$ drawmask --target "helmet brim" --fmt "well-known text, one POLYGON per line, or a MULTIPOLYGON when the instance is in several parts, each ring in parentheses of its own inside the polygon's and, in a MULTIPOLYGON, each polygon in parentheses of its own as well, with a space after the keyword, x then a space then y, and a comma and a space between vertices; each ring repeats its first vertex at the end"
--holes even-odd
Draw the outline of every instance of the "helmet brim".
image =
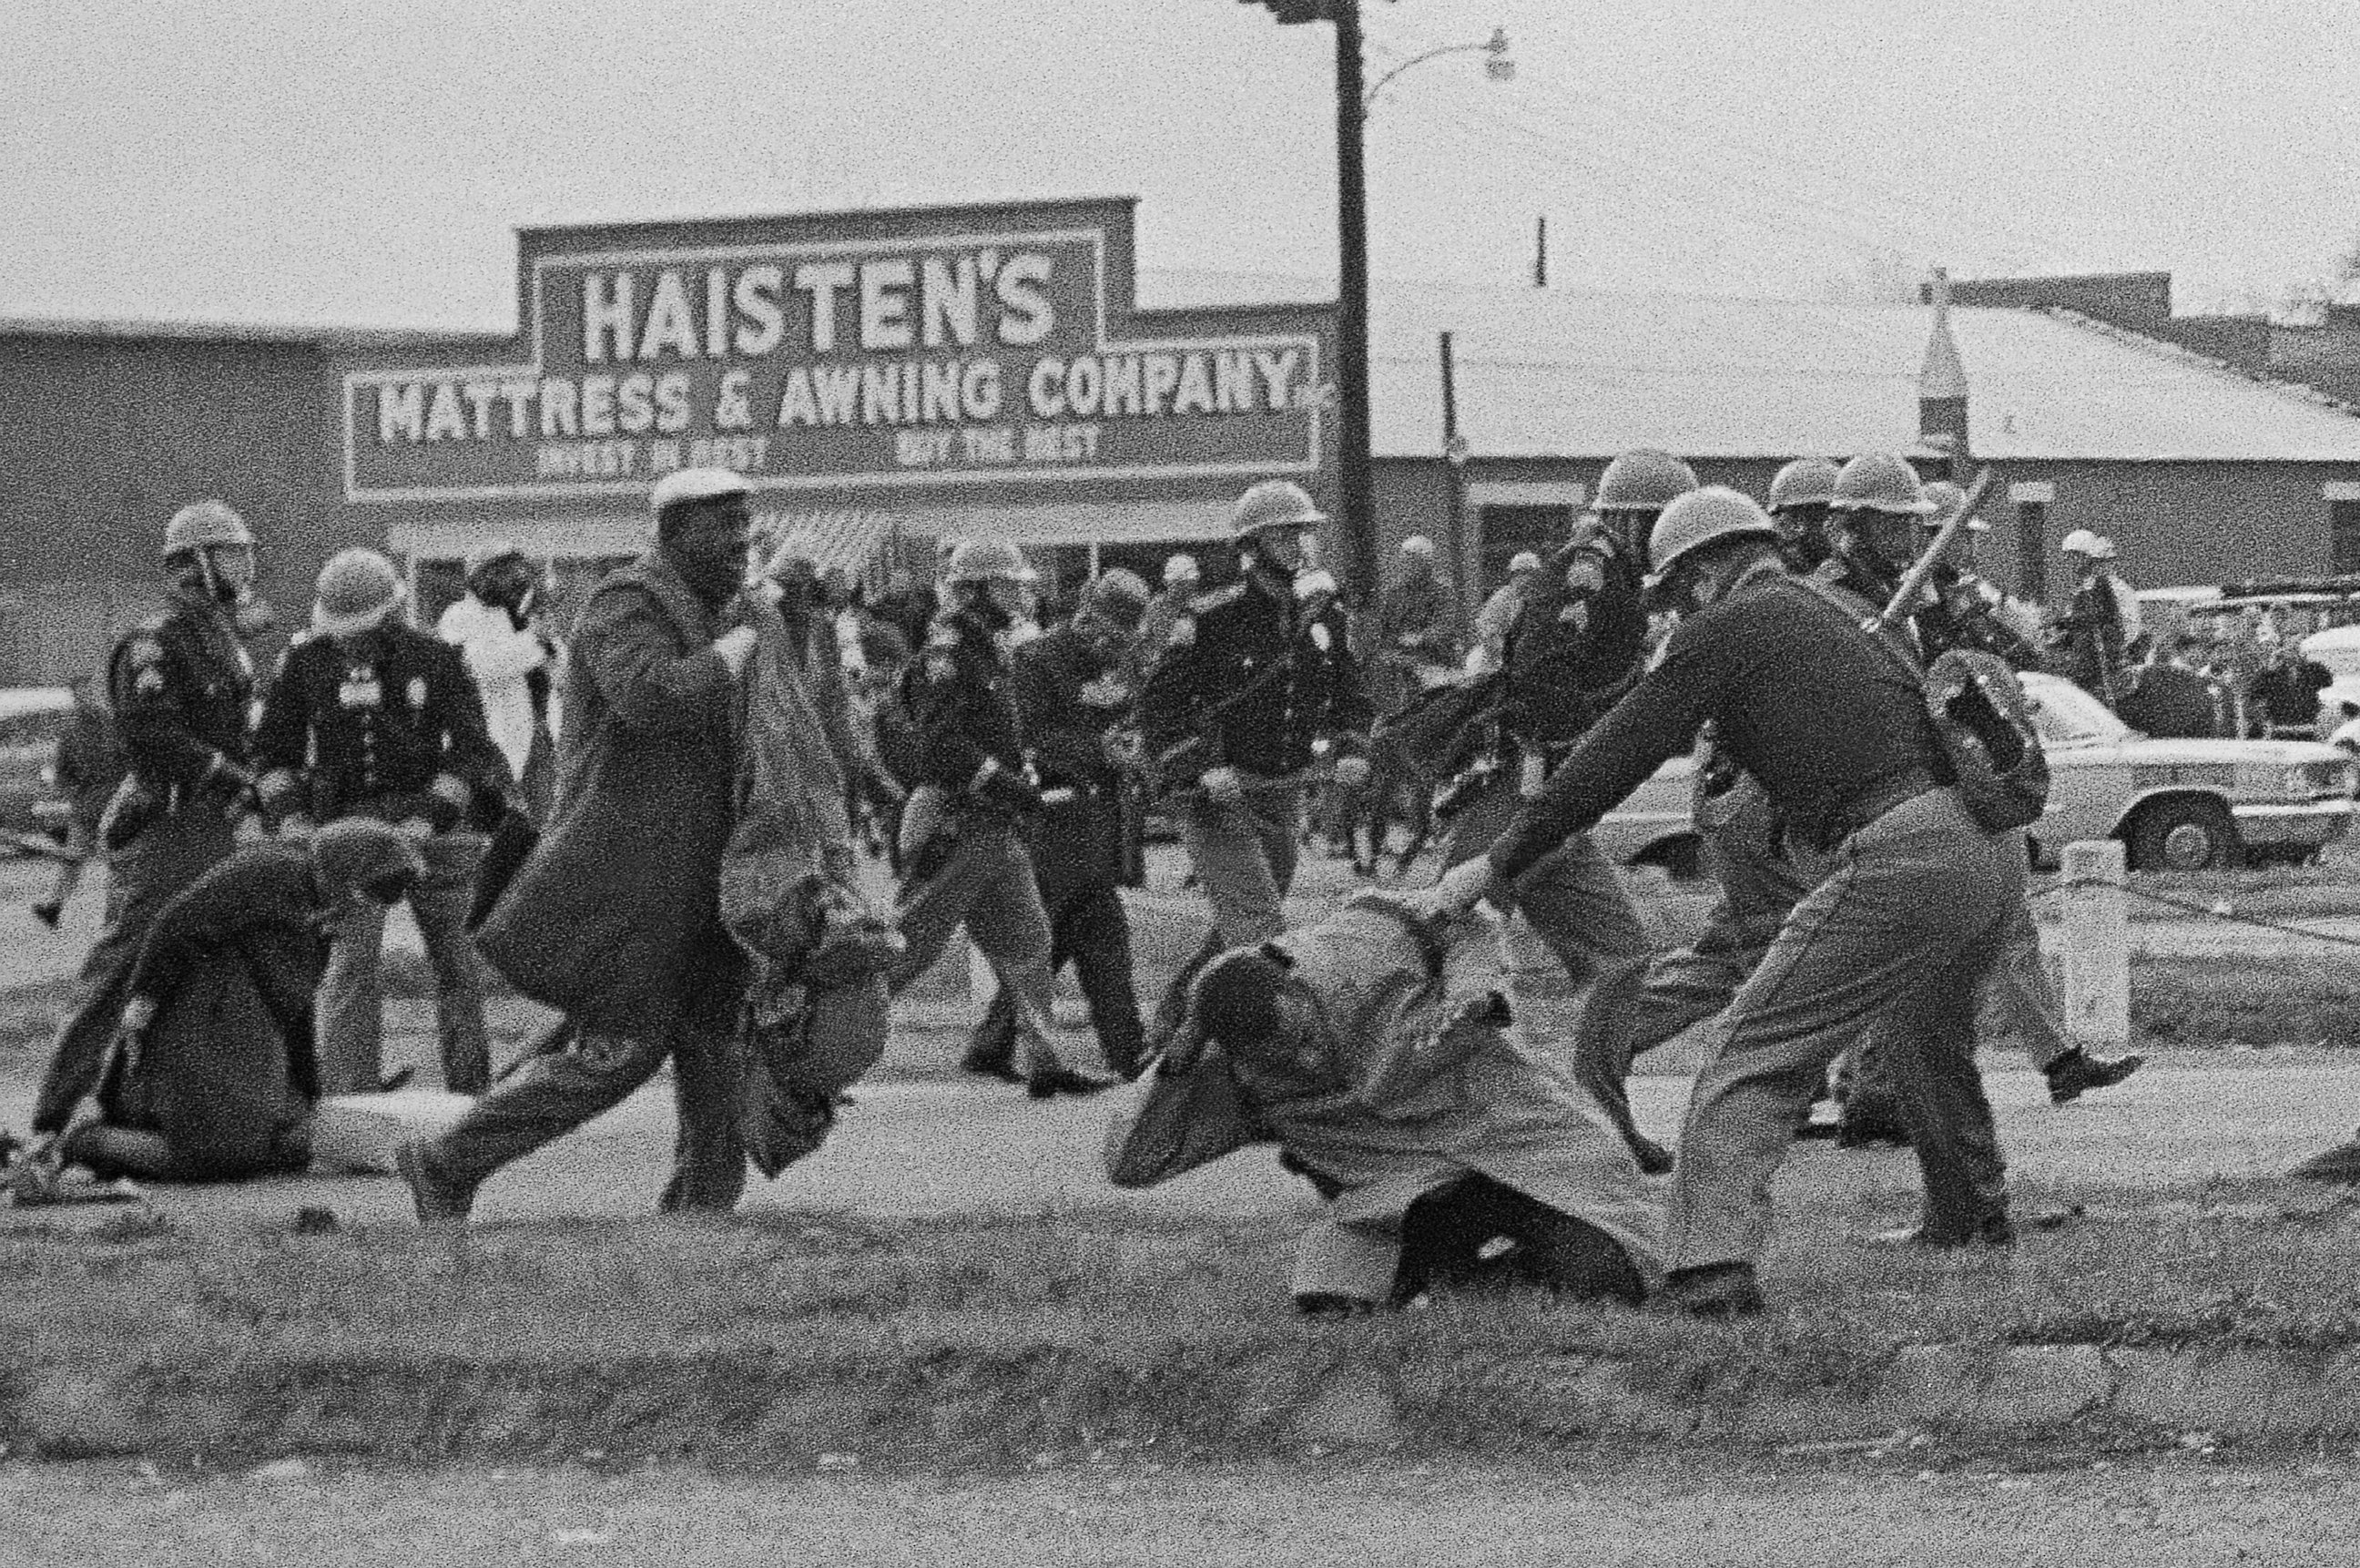
POLYGON ((345 636, 373 630, 380 626, 399 609, 403 601, 402 596, 398 594, 384 605, 366 611, 341 613, 330 612, 315 603, 311 619, 311 628, 320 634, 330 636, 345 636))

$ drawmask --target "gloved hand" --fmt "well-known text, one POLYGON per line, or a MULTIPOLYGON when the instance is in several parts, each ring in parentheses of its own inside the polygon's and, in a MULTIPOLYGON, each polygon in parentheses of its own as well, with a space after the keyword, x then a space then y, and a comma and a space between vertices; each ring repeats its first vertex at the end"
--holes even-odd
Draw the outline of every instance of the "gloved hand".
POLYGON ((1365 787, 1372 775, 1371 766, 1366 758, 1359 756, 1345 756, 1336 762, 1333 769, 1335 782, 1343 786, 1355 789, 1365 787))
POLYGON ((1223 765, 1207 771, 1199 775, 1199 783, 1207 796, 1218 803, 1225 805, 1236 804, 1244 797, 1243 777, 1233 766, 1223 765))
POLYGON ((432 837, 436 831, 434 824, 423 817, 412 816, 404 818, 392 825, 397 832, 414 842, 421 842, 432 837))
POLYGON ((712 650, 721 657, 733 678, 742 674, 759 641, 759 632, 752 626, 738 626, 723 634, 711 644, 712 650))
POLYGON ((1486 895, 1494 883, 1489 858, 1479 856, 1446 872, 1434 885, 1405 896, 1404 904, 1425 919, 1464 913, 1486 895))
POLYGON ((318 825, 309 817, 299 812, 281 817, 276 828, 277 835, 283 839, 297 842, 307 842, 318 832, 318 825))

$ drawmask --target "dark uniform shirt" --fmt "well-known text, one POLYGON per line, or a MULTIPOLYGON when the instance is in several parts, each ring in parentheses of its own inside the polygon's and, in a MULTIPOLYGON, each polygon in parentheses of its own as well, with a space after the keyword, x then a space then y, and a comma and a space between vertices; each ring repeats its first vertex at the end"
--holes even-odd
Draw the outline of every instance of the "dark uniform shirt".
POLYGON ((254 690, 253 664, 224 609, 200 593, 177 593, 163 612, 142 622, 117 642, 109 663, 108 696, 125 760, 145 791, 159 802, 224 777, 224 769, 245 769, 250 758, 248 726, 254 690))
POLYGON ((1042 787, 1074 791, 1073 799, 1046 806, 1032 825, 1032 846, 1043 893, 1121 884, 1125 866, 1120 772, 1107 755, 1106 736, 1128 713, 1127 691, 1088 640, 1068 623, 1016 650, 1013 661, 1014 692, 1026 748, 1042 787))
POLYGON ((997 762, 1000 773, 1020 780, 1025 775, 1022 729, 1013 693, 1009 657, 1000 647, 991 627, 969 611, 952 610, 935 620, 922 655, 910 670, 905 699, 918 737, 918 782, 958 794, 971 790, 989 760, 997 762))
POLYGON ((1142 726, 1151 758, 1187 757, 1172 771, 1196 774, 1223 764, 1263 777, 1283 777, 1308 767, 1320 737, 1366 729, 1371 716, 1361 674, 1348 644, 1346 617, 1333 603, 1315 614, 1302 615, 1292 598, 1251 574, 1239 582, 1195 598, 1148 677, 1142 703, 1142 726))
POLYGON ((1900 662, 1871 643, 1855 620, 1773 565, 1746 576, 1724 599, 1681 621, 1658 664, 1592 729, 1536 798, 1526 804, 1490 853, 1495 877, 1510 882, 1573 833, 1586 831, 1671 757, 1687 750, 1706 720, 1713 722, 1718 747, 1764 785, 1774 804, 1791 823, 1824 822, 1917 779, 1931 784, 1940 770, 1923 710, 1922 687, 1900 662))
POLYGON ((394 622, 348 641, 313 633, 300 637, 288 649, 267 700, 256 740, 266 810, 275 816, 296 810, 323 823, 354 814, 393 821, 420 817, 442 830, 454 826, 472 802, 488 809, 512 783, 506 760, 489 736, 479 694, 457 648, 406 625, 394 622))
POLYGON ((1504 655, 1509 702, 1507 728, 1519 741, 1546 749, 1562 747, 1576 740, 1627 690, 1644 664, 1647 625, 1640 565, 1603 531, 1587 531, 1561 550, 1535 575, 1508 634, 1504 655))

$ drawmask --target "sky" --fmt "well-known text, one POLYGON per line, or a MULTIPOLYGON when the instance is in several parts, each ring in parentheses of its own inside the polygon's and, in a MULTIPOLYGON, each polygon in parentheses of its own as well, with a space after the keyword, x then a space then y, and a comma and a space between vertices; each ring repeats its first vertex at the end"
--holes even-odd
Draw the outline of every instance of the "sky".
MULTIPOLYGON (((514 229, 523 225, 1089 195, 1137 195, 1142 270, 1268 275, 1273 298, 1333 287, 1335 231, 1333 33, 1229 0, 7 0, 0 5, 0 315, 503 330, 515 322, 514 229)), ((1371 269, 1379 277, 1513 285, 1530 277, 1535 218, 1547 216, 1553 284, 1814 298, 1870 292, 1940 263, 1959 276, 2169 269, 2181 312, 2245 305, 2323 276, 2360 241, 2360 4, 2330 0, 1366 0, 1369 79, 1424 49, 1508 34, 1514 80, 1488 81, 1480 52, 1432 59, 1390 83, 1367 116, 1371 269)))

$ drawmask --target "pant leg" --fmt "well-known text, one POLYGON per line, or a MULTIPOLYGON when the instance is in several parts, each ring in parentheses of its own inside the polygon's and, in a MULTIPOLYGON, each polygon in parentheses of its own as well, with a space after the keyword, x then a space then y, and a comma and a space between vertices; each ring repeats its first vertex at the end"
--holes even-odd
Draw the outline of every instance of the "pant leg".
POLYGON ((1086 889, 1068 901, 1052 921, 1057 948, 1053 949, 1053 967, 1061 951, 1071 953, 1102 1054, 1109 1067, 1127 1077, 1135 1074, 1143 1059, 1144 1037, 1133 979, 1131 942, 1126 912, 1116 889, 1109 886, 1086 889))
POLYGON ((36 1102, 32 1128, 42 1135, 64 1131, 76 1104, 95 1090, 127 995, 128 979, 148 931, 163 907, 235 849, 233 824, 223 812, 201 804, 157 819, 111 858, 105 925, 82 967, 82 996, 56 1037, 36 1102))
POLYGON ((2041 955, 2037 926, 2027 909, 2012 913, 1998 954, 1983 987, 1983 1003, 1994 1032, 2010 1035, 2036 1069, 2044 1072, 2077 1047, 2067 1034, 2061 1004, 2041 955))
MULTIPOLYGON (((1591 981, 1602 966, 1647 957, 1655 946, 1617 872, 1585 835, 1577 835, 1535 864, 1509 888, 1494 894, 1491 901, 1508 914, 1520 908, 1577 986, 1591 981)), ((1513 773, 1502 771, 1453 820, 1443 849, 1446 870, 1489 851, 1522 804, 1513 773)))
POLYGON ((1975 997, 1983 975, 1994 966, 2005 935, 1996 933, 1962 952, 1927 985, 1918 988, 1885 1014, 1874 1031, 1903 1121, 1919 1161, 1923 1181, 1922 1234, 1930 1240, 1972 1240, 1981 1226, 2006 1212, 2005 1167, 1975 1053, 1975 997))
POLYGON ((957 839, 930 875, 903 883, 897 899, 894 921, 907 946, 890 975, 890 987, 896 993, 931 970, 966 919, 980 883, 985 858, 978 855, 978 836, 963 828, 957 839))
POLYGON ((383 1079, 382 1044, 383 1025, 380 962, 388 910, 368 900, 356 900, 336 918, 329 957, 315 996, 316 1051, 322 1096, 375 1091, 383 1079))
POLYGON ((746 1065, 740 1035, 734 1031, 711 1031, 682 1024, 673 1029, 667 1043, 673 1063, 677 1118, 674 1168, 660 1201, 662 1212, 732 1211, 742 1194, 747 1176, 740 1117, 746 1065))
POLYGON ((483 965, 466 924, 486 842, 480 834, 454 833, 434 836, 422 846, 428 871, 410 899, 435 978, 438 1036, 445 1086, 457 1092, 480 1095, 489 1081, 489 1050, 485 1017, 483 965))
POLYGON ((1601 968, 1648 957, 1656 946, 1617 870, 1586 834, 1576 834, 1528 869, 1513 884, 1510 898, 1558 959, 1571 982, 1578 986, 1593 980, 1601 968))
MULTIPOLYGON (((1666 1264, 1671 1271, 1754 1260, 1764 1245, 1771 1220, 1770 1184, 1829 1065, 1870 1023, 1907 1003, 1901 1026, 1920 1030, 1930 1009, 1956 1000, 1956 986, 1979 982, 2011 905, 2022 904, 2023 858, 2014 839, 1997 842, 1968 817, 1954 791, 1938 790, 1896 807, 1847 841, 1830 874, 1794 909, 1761 965, 1734 998, 1720 1049, 1698 1079, 1686 1120, 1668 1214, 1666 1264)), ((1946 1213, 1972 1201, 1946 1192, 1935 1205, 1946 1213)), ((1944 1156, 1938 1163, 1948 1179, 1951 1157, 1944 1156)))
POLYGON ((1279 936, 1284 930, 1283 898, 1295 867, 1295 850, 1292 843, 1293 812, 1287 812, 1284 829, 1259 809, 1252 796, 1227 806, 1199 795, 1189 797, 1183 808, 1179 826, 1188 858, 1207 895, 1220 949, 1259 942, 1279 936), (1291 840, 1282 851, 1274 841, 1283 835, 1291 840))
POLYGON ((1031 861, 1012 827, 996 827, 975 841, 976 883, 964 922, 973 942, 991 965, 1002 990, 1011 993, 1018 1040, 1054 1056, 1054 1047, 1044 1033, 1052 1015, 1054 987, 1049 964, 1052 939, 1047 915, 1042 905, 1031 861))
POLYGON ((451 1181, 469 1186, 620 1103, 655 1074, 670 1052, 671 1040, 581 1030, 566 1049, 534 1058, 480 1100, 454 1124, 424 1146, 429 1167, 451 1181))
POLYGON ((1717 942, 1710 927, 1696 945, 1640 960, 1622 960, 1606 969, 1587 992, 1576 1019, 1571 1052, 1571 1074, 1607 1113, 1628 1142, 1637 1135, 1627 1096, 1627 1079, 1635 1058, 1672 1039, 1690 1026, 1723 1013, 1762 951, 1717 942))

